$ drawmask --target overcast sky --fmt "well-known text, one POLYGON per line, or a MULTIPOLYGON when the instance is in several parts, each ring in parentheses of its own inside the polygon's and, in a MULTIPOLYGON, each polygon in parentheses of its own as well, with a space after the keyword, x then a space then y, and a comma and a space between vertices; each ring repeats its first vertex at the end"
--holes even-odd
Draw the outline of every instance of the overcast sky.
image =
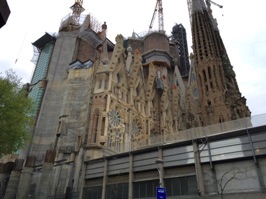
MULTIPOLYGON (((221 9, 213 5, 213 15, 218 21, 218 27, 236 74, 237 81, 241 92, 247 99, 247 103, 253 115, 266 113, 266 38, 266 0, 212 0, 224 7, 221 9)), ((21 77, 23 82, 30 82, 34 68, 34 64, 30 62, 33 55, 32 43, 42 36, 46 32, 57 32, 62 18, 71 12, 70 7, 74 4, 75 0, 7 0, 11 11, 11 13, 6 25, 0 29, 0 73, 11 68, 21 77)), ((151 19, 155 8, 156 0, 136 0, 132 1, 122 0, 84 0, 83 5, 85 9, 84 14, 92 14, 102 24, 105 20, 107 24, 107 37, 114 42, 116 34, 121 34, 125 37, 131 36, 133 31, 140 33, 148 30, 151 19)), ((187 7, 187 0, 162 0, 164 21, 164 28, 167 34, 170 34, 173 26, 180 23, 186 28, 189 50, 191 53, 191 37, 188 10, 187 7)), ((157 16, 152 27, 158 28, 157 16)))

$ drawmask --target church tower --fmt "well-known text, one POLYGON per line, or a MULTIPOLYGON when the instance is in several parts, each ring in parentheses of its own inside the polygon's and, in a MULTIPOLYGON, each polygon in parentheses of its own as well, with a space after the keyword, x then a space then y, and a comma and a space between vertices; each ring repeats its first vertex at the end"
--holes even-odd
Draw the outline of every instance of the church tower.
MULTIPOLYGON (((83 190, 100 185, 98 192, 104 195, 114 182, 117 188, 117 176, 132 188, 136 176, 140 176, 140 180, 149 179, 140 173, 148 170, 153 180, 155 170, 154 158, 165 156, 166 164, 162 167, 169 167, 172 174, 174 167, 187 169, 191 175, 193 164, 198 157, 194 158, 196 143, 190 146, 180 146, 181 141, 191 142, 194 135, 200 138, 205 132, 203 126, 217 124, 229 121, 250 116, 250 112, 246 104, 246 99, 242 97, 237 84, 235 73, 231 64, 210 7, 210 0, 205 4, 204 0, 191 0, 190 10, 193 45, 193 52, 190 56, 191 62, 189 66, 187 49, 186 32, 182 24, 176 25, 172 32, 172 40, 165 33, 161 22, 158 31, 152 31, 142 35, 133 33, 132 37, 125 38, 121 33, 116 35, 115 44, 107 38, 107 22, 100 23, 91 15, 80 15, 85 10, 82 6, 83 0, 75 0, 71 14, 63 18, 56 34, 45 34, 33 43, 37 53, 36 66, 28 92, 34 103, 34 125, 31 129, 32 138, 29 146, 20 151, 12 174, 8 174, 10 165, 0 165, 0 199, 4 189, 7 198, 24 198, 28 196, 36 198, 56 198, 63 195, 67 198, 74 193, 82 195, 83 190), (176 151, 172 153, 168 148, 173 142, 179 142, 180 152, 176 151), (10 176, 8 187, 3 189, 1 182, 2 176, 10 176), (151 148, 158 148, 159 153, 145 153, 151 148), (105 158, 120 153, 123 161, 114 156, 110 159, 105 158), (189 151, 189 157, 183 156, 189 151), (177 162, 177 156, 183 159, 177 162), (162 148, 167 149, 164 155, 162 148), (89 182, 90 177, 96 180, 89 182), (87 163, 92 160, 94 164, 87 163), (142 165, 134 170, 138 165, 142 165)), ((90 189, 87 194, 92 193, 95 199, 95 189, 90 189)), ((133 189, 128 189, 130 195, 133 189)), ((211 132, 215 134, 219 130, 211 132)))
POLYGON ((207 0, 207 7, 203 0, 192 0, 191 9, 191 23, 193 46, 195 68, 201 101, 200 110, 202 125, 204 126, 250 116, 249 108, 246 105, 246 101, 245 97, 242 97, 237 84, 236 76, 227 54, 215 19, 213 18, 210 6, 210 2, 207 0))

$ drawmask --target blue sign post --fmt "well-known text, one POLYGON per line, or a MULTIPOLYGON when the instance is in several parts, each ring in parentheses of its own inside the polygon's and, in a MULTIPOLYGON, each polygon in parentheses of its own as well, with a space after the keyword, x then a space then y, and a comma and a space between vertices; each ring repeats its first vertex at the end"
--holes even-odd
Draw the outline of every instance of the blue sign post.
POLYGON ((156 193, 157 199, 166 199, 166 188, 162 187, 156 187, 156 193))

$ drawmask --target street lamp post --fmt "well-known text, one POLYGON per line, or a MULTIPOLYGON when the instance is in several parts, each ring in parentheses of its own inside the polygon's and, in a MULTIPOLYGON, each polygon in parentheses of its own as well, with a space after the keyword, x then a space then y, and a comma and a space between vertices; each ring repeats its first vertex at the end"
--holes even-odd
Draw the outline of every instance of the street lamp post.
POLYGON ((161 169, 160 171, 162 164, 163 166, 164 161, 162 159, 158 159, 155 161, 156 165, 159 175, 159 187, 162 187, 162 176, 161 169))

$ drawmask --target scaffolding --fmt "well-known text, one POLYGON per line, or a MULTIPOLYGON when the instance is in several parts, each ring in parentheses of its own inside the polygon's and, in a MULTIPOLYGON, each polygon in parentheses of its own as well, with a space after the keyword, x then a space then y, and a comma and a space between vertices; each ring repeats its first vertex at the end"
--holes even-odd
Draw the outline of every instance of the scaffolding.
POLYGON ((180 73, 182 77, 188 77, 190 67, 189 62, 188 50, 187 43, 186 30, 183 26, 182 24, 176 24, 172 29, 172 37, 177 45, 178 47, 180 58, 180 63, 179 67, 180 73))
POLYGON ((71 13, 70 13, 63 18, 62 19, 60 25, 59 31, 62 30, 66 27, 70 25, 75 26, 78 28, 82 26, 85 21, 85 20, 88 16, 90 19, 90 28, 97 33, 97 32, 101 31, 101 24, 92 14, 84 15, 80 15, 78 19, 71 13))

